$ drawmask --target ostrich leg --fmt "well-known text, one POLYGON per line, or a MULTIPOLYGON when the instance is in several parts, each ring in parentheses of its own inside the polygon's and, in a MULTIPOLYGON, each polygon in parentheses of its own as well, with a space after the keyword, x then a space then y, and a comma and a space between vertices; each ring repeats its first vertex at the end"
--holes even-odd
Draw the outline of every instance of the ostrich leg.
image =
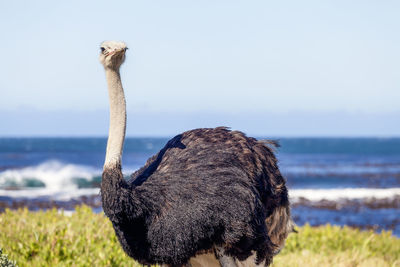
POLYGON ((216 247, 215 250, 215 255, 219 262, 221 266, 222 267, 238 267, 238 266, 235 261, 235 259, 225 254, 225 252, 223 248, 221 247, 216 247))

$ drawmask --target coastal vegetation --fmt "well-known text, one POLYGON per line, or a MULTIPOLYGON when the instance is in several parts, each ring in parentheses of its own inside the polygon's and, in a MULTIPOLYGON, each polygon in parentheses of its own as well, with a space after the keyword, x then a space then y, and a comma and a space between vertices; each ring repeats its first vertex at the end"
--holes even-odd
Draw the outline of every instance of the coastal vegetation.
MULTIPOLYGON (((33 212, 26 209, 14 210, 8 210, 0 214, 0 247, 3 253, 8 255, 9 260, 14 261, 19 266, 141 266, 124 254, 115 235, 110 222, 103 213, 95 214, 89 206, 78 206, 72 214, 63 213, 55 209, 51 210, 33 212)), ((394 236, 389 232, 376 233, 352 228, 327 225, 318 227, 305 226, 297 228, 298 233, 289 234, 285 247, 278 256, 274 257, 273 266, 389 266, 400 266, 400 239, 394 236)))
POLYGON ((15 266, 14 262, 10 261, 7 256, 8 255, 3 254, 3 252, 1 248, 0 249, 0 267, 15 267, 15 266))

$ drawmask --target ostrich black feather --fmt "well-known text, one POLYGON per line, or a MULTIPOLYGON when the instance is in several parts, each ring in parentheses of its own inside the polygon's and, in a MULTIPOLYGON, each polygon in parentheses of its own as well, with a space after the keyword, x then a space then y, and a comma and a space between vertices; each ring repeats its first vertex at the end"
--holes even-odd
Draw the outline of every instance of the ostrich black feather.
POLYGON ((212 129, 197 129, 185 132, 171 139, 159 153, 150 158, 142 168, 133 174, 130 180, 124 181, 120 164, 105 168, 101 185, 101 193, 104 211, 111 221, 122 247, 128 255, 143 264, 154 264, 159 263, 177 266, 187 263, 190 258, 202 252, 210 251, 216 246, 223 247, 226 253, 240 261, 256 253, 256 263, 263 262, 267 265, 271 263, 273 255, 278 251, 291 228, 288 194, 284 179, 279 170, 272 148, 273 142, 258 141, 238 131, 231 131, 223 127, 212 129))

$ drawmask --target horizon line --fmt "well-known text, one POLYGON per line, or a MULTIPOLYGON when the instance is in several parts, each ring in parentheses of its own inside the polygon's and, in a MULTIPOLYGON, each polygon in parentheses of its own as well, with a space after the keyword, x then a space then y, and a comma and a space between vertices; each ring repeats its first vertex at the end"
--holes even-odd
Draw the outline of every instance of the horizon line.
MULTIPOLYGON (((246 134, 246 136, 251 137, 258 139, 262 138, 275 139, 331 139, 400 139, 400 135, 279 135, 281 136, 274 135, 270 136, 246 134)), ((55 139, 79 139, 90 138, 107 139, 109 136, 99 135, 12 135, 14 136, 4 135, 5 136, 0 135, 0 139, 23 139, 27 138, 38 139, 44 138, 55 139)), ((166 139, 173 138, 173 137, 182 133, 178 133, 173 135, 129 135, 125 136, 125 139, 134 138, 143 138, 166 139)))

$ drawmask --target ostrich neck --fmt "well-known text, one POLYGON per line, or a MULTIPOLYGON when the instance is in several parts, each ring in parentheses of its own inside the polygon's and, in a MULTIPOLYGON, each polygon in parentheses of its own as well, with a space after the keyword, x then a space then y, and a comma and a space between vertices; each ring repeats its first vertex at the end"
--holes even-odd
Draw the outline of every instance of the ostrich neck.
POLYGON ((117 167, 121 165, 122 152, 125 135, 126 125, 126 106, 124 94, 119 71, 114 69, 106 68, 105 70, 108 87, 110 108, 110 118, 109 133, 107 145, 106 156, 104 165, 104 169, 117 167))

